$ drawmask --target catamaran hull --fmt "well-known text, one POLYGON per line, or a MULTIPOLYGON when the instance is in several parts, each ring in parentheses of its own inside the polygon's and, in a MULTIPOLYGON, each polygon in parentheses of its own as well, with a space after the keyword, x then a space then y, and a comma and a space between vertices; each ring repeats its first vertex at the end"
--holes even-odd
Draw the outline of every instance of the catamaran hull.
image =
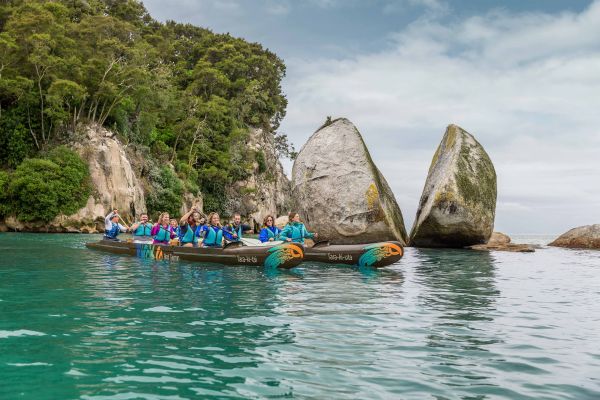
POLYGON ((118 241, 102 240, 98 242, 86 243, 86 247, 116 254, 135 256, 146 259, 165 260, 173 261, 182 260, 206 263, 214 263, 228 265, 240 265, 263 266, 269 268, 289 269, 297 266, 303 261, 304 249, 302 245, 293 243, 286 243, 271 247, 229 246, 222 248, 187 247, 118 241))
POLYGON ((399 242, 393 241, 368 244, 338 245, 322 244, 318 243, 313 248, 305 248, 304 261, 310 261, 333 264, 341 264, 357 266, 378 268, 390 265, 400 260, 404 253, 403 247, 399 242))

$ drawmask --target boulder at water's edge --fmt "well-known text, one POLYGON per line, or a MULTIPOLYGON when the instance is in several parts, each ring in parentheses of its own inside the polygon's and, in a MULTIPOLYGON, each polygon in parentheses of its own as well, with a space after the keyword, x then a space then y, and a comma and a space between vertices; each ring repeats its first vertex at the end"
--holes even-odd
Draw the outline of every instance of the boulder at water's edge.
POLYGON ((570 230, 559 237, 549 244, 549 246, 572 248, 597 249, 600 249, 600 224, 596 224, 592 225, 582 226, 570 230))
POLYGON ((449 125, 443 138, 433 158, 428 174, 411 234, 411 245, 419 247, 462 247, 486 243, 492 234, 494 224, 497 190, 496 173, 488 154, 472 135, 456 125, 449 125))
POLYGON ((375 242, 389 240, 397 240, 405 244, 407 237, 401 211, 384 177, 375 165, 357 128, 347 119, 341 118, 323 126, 313 134, 300 151, 294 163, 292 173, 292 196, 294 204, 310 231, 319 232, 319 240, 328 240, 334 243, 347 244, 375 242))

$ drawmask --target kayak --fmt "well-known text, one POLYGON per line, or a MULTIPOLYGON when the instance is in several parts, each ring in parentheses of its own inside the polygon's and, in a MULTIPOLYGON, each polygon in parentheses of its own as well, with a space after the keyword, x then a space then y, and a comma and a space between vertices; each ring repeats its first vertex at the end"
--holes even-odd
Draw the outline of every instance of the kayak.
POLYGON ((240 243, 231 243, 222 248, 190 247, 163 245, 156 245, 148 243, 138 243, 131 241, 100 240, 99 242, 86 243, 87 248, 119 254, 134 256, 147 259, 177 261, 182 260, 230 265, 239 265, 262 266, 269 268, 289 269, 297 266, 304 260, 304 248, 301 244, 293 243, 283 243, 272 247, 260 246, 244 246, 240 243))
POLYGON ((369 267, 378 268, 390 265, 400 260, 404 253, 401 243, 392 241, 367 244, 332 245, 327 242, 318 242, 312 247, 305 249, 304 256, 304 261, 311 261, 334 264, 344 264, 362 267, 369 267))

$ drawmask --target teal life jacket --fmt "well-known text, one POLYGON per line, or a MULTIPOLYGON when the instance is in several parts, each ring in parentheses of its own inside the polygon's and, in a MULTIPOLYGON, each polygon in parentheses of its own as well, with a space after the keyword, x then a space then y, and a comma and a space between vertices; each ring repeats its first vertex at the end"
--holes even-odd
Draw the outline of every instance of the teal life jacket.
POLYGON ((148 223, 141 223, 136 229, 133 233, 134 236, 138 236, 140 237, 144 236, 149 237, 151 236, 151 231, 152 225, 148 223))
POLYGON ((204 246, 215 247, 219 247, 222 245, 223 233, 222 229, 218 228, 215 233, 215 227, 208 226, 203 242, 204 246))
POLYGON ((185 233, 181 237, 181 243, 184 244, 191 243, 195 245, 198 243, 198 239, 196 235, 195 234, 196 229, 191 227, 191 225, 187 224, 187 228, 185 233))
POLYGON ((166 230, 162 225, 159 225, 159 230, 156 235, 153 236, 153 239, 158 242, 167 242, 169 241, 171 237, 171 233, 168 228, 168 226, 166 230))
POLYGON ((242 230, 243 224, 240 224, 236 230, 235 226, 232 224, 229 225, 229 226, 231 234, 231 239, 229 239, 227 240, 234 241, 241 241, 242 237, 243 229, 242 230), (234 238, 233 235, 234 233, 237 234, 237 238, 234 238))
POLYGON ((291 234, 291 238, 293 242, 300 243, 304 243, 305 232, 306 230, 303 224, 301 223, 292 223, 288 226, 290 226, 292 231, 291 234))

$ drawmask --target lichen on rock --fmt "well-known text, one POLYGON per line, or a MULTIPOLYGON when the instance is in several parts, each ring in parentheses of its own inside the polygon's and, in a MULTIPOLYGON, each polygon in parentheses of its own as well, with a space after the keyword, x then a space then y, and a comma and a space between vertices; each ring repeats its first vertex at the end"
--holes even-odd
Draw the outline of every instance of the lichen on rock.
POLYGON ((472 135, 456 125, 449 125, 442 140, 435 153, 430 167, 411 234, 411 244, 420 247, 462 247, 486 243, 493 231, 497 191, 496 174, 491 160, 483 148, 472 135))

